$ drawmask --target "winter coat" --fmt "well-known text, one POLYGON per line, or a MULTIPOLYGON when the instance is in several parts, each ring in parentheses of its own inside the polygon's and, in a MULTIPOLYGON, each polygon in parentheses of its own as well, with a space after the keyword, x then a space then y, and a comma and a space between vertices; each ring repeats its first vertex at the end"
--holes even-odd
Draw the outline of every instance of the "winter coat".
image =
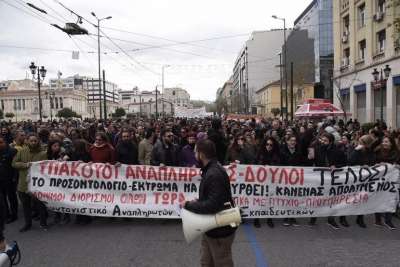
POLYGON ((139 146, 138 159, 140 164, 143 165, 150 165, 151 163, 151 158, 152 154, 153 146, 149 140, 147 139, 142 139, 144 140, 140 141, 139 146))
POLYGON ((32 150, 28 147, 24 147, 23 149, 18 152, 17 153, 12 162, 12 167, 18 170, 19 174, 18 187, 18 191, 26 193, 28 189, 28 181, 27 177, 29 168, 27 163, 29 163, 46 160, 47 158, 47 153, 39 148, 34 150, 32 150))
POLYGON ((256 156, 250 146, 245 145, 241 148, 235 148, 231 146, 228 151, 227 157, 226 161, 230 163, 235 161, 239 161, 241 165, 242 164, 254 164, 256 161, 256 156))
POLYGON ((91 156, 91 161, 95 163, 109 163, 114 164, 115 162, 115 151, 113 147, 109 144, 105 144, 104 146, 98 147, 94 145, 91 146, 89 150, 90 158, 91 156))
POLYGON ((159 166, 162 162, 165 166, 180 166, 179 161, 179 147, 174 144, 167 145, 163 142, 162 141, 158 141, 153 148, 152 152, 151 165, 155 166, 159 166))
MULTIPOLYGON (((216 160, 211 160, 206 166, 201 169, 201 174, 202 178, 200 183, 198 200, 185 203, 185 209, 186 209, 197 214, 215 214, 225 209, 226 209, 224 203, 229 202, 233 205, 234 203, 232 197, 229 178, 225 170, 216 160)), ((221 238, 226 237, 234 233, 236 229, 230 226, 226 226, 213 229, 207 232, 206 235, 212 238, 221 238)))
POLYGON ((119 142, 117 146, 115 151, 116 153, 116 161, 121 163, 123 164, 134 165, 138 165, 138 150, 136 145, 132 142, 127 143, 119 142))
POLYGON ((12 166, 12 162, 14 157, 17 153, 17 150, 8 146, 2 151, 0 151, 0 181, 11 181, 15 176, 15 170, 12 166))
POLYGON ((257 164, 264 165, 275 166, 279 166, 281 162, 281 161, 279 153, 278 153, 271 151, 271 152, 264 150, 266 151, 263 151, 258 154, 257 163, 257 164))
POLYGON ((194 148, 192 148, 189 144, 185 146, 182 149, 180 154, 181 158, 180 163, 181 161, 181 166, 188 167, 197 166, 199 165, 195 157, 195 155, 194 148))
POLYGON ((361 165, 373 166, 376 162, 376 156, 374 152, 369 149, 358 149, 360 150, 354 149, 352 153, 350 154, 349 163, 350 166, 358 165, 363 166, 361 165))
POLYGON ((348 163, 346 161, 346 157, 343 151, 339 149, 338 149, 337 145, 331 144, 326 147, 319 145, 316 147, 315 152, 315 161, 314 159, 315 166, 322 167, 329 167, 334 166, 338 168, 344 166, 348 163))
POLYGON ((220 164, 224 164, 225 157, 227 149, 226 142, 222 132, 212 128, 207 132, 208 139, 214 142, 215 146, 216 146, 217 158, 220 164))
POLYGON ((287 145, 286 144, 282 146, 280 158, 281 158, 281 165, 286 166, 304 166, 305 162, 304 156, 301 153, 300 149, 297 146, 296 148, 294 152, 295 153, 291 153, 287 145))

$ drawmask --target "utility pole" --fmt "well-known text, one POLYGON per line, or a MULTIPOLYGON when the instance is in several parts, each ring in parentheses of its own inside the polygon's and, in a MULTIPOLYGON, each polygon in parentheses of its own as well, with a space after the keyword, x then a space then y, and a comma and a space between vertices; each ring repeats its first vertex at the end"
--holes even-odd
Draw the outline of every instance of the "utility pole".
POLYGON ((294 117, 294 107, 293 90, 293 62, 291 62, 291 93, 290 91, 291 97, 290 95, 291 99, 291 121, 293 121, 294 117))
POLYGON ((280 63, 279 67, 280 69, 280 116, 283 120, 283 94, 282 89, 283 89, 282 72, 282 53, 279 53, 280 63))
POLYGON ((156 103, 156 114, 155 115, 157 121, 158 118, 158 90, 156 85, 156 101, 155 99, 156 103))
POLYGON ((95 14, 94 12, 91 12, 92 16, 94 16, 97 20, 98 39, 98 76, 99 82, 98 80, 99 88, 99 101, 100 119, 104 118, 103 117, 102 115, 101 94, 101 64, 100 44, 100 22, 103 20, 107 19, 111 19, 113 17, 109 16, 104 18, 99 19, 95 14))
MULTIPOLYGON (((164 76, 165 78, 164 74, 164 70, 165 68, 171 66, 169 65, 163 65, 162 68, 162 98, 163 100, 165 96, 164 95, 164 76)), ((162 106, 162 110, 163 116, 164 118, 164 103, 162 106)))
MULTIPOLYGON (((104 111, 104 120, 107 120, 107 112, 106 97, 106 83, 105 74, 105 70, 103 70, 103 93, 104 105, 103 103, 104 111)), ((100 101, 101 103, 101 100, 100 101)))

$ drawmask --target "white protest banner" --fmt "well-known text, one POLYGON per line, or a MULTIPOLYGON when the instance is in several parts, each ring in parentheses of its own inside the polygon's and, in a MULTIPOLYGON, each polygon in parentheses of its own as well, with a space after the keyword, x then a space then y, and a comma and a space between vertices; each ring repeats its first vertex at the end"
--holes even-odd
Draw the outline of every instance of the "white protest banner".
MULTIPOLYGON (((391 164, 381 164, 373 167, 347 167, 336 169, 313 167, 282 167, 251 165, 230 165, 225 167, 229 176, 234 200, 238 206, 247 206, 245 213, 251 218, 317 217, 366 214, 381 212, 394 212, 399 200, 399 169, 391 164)), ((47 207, 55 211, 95 216, 120 217, 171 218, 179 218, 179 204, 197 198, 200 181, 200 169, 181 167, 164 167, 133 165, 114 165, 95 163, 48 161, 33 163, 30 169, 29 191, 40 200, 46 203, 47 207)))

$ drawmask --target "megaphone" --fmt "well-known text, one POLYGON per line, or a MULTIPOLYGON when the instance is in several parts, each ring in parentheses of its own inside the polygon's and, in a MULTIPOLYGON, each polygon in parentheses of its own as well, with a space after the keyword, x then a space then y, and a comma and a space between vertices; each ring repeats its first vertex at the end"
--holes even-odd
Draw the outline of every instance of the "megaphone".
POLYGON ((183 226, 183 230, 186 241, 190 243, 202 234, 212 229, 225 226, 237 227, 241 222, 241 215, 239 207, 233 207, 235 208, 230 208, 213 215, 203 215, 194 213, 184 209, 181 210, 181 217, 183 226))
POLYGON ((7 246, 5 251, 1 253, 0 254, 0 267, 8 267, 18 265, 21 259, 21 255, 17 242, 14 241, 12 244, 8 245, 7 246))

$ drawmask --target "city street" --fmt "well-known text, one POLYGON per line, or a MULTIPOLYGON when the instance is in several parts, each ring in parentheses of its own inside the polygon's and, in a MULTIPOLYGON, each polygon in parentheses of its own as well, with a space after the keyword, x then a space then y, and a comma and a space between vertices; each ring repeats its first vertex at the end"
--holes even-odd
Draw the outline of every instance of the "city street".
MULTIPOLYGON (((134 219, 129 221, 120 219, 113 220, 103 219, 98 219, 88 226, 81 226, 73 224, 54 226, 47 232, 43 232, 35 222, 33 230, 21 235, 18 231, 22 223, 22 219, 6 228, 6 235, 9 240, 18 240, 22 253, 22 263, 18 266, 77 266, 147 266, 151 267, 162 266, 199 266, 199 255, 200 245, 199 240, 190 245, 185 244, 180 222, 176 220, 156 220, 134 219)), ((378 228, 372 225, 372 216, 368 216, 367 222, 368 228, 362 229, 354 225, 355 218, 349 218, 352 227, 335 231, 328 227, 325 219, 320 219, 317 226, 313 229, 305 225, 307 221, 302 218, 300 227, 293 227, 287 228, 281 225, 281 220, 277 221, 274 229, 269 228, 263 220, 261 229, 254 228, 252 224, 242 225, 238 231, 233 248, 235 266, 335 266, 381 266, 399 266, 400 230, 391 231, 385 228, 378 228)), ((394 219, 395 225, 400 225, 400 220, 394 219)))

